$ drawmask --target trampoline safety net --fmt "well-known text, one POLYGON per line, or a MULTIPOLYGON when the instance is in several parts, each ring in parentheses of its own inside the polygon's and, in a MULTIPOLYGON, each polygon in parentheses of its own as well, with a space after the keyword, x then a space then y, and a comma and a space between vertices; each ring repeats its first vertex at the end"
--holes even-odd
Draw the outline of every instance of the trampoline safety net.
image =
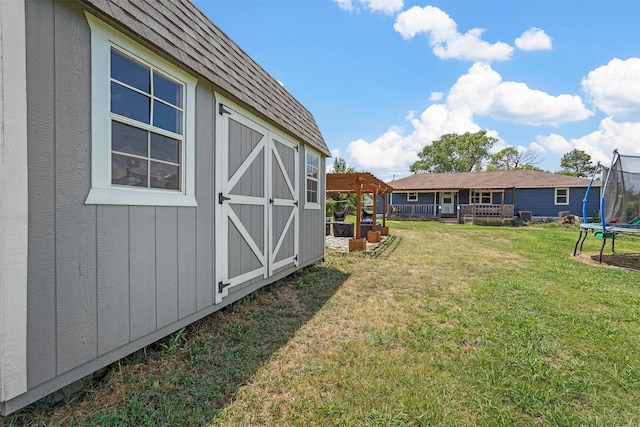
POLYGON ((610 169, 603 168, 603 177, 604 185, 602 193, 601 208, 601 214, 605 224, 609 226, 635 228, 640 228, 640 156, 635 156, 621 155, 616 152, 610 169))

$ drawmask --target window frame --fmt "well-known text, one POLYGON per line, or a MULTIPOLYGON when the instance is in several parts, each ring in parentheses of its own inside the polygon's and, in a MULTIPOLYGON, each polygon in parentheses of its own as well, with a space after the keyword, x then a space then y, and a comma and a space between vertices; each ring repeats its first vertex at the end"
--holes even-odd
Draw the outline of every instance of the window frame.
POLYGON ((407 195, 407 201, 418 201, 418 197, 419 197, 417 192, 408 192, 407 195))
POLYGON ((475 191, 475 189, 472 193, 471 203, 474 204, 493 204, 493 192, 491 191, 475 191), (482 198, 488 195, 489 200, 490 201, 485 203, 482 198), (478 201, 476 203, 476 197, 478 201))
MULTIPOLYGON (((91 88, 92 92, 91 167, 91 188, 84 204, 168 206, 197 206, 195 195, 195 87, 198 80, 186 72, 110 26, 89 13, 85 12, 91 31, 91 88), (181 84, 184 88, 183 99, 183 125, 180 172, 181 184, 180 190, 170 190, 141 187, 112 185, 111 180, 112 157, 111 142, 111 126, 115 113, 111 113, 111 78, 110 61, 112 48, 132 59, 152 67, 157 73, 181 84)), ((139 129, 149 129, 136 125, 137 121, 116 115, 118 122, 133 126, 139 129)))
POLYGON ((557 205, 561 206, 565 206, 569 205, 569 194, 570 192, 568 187, 559 187, 554 189, 554 204, 557 205), (567 193, 565 195, 561 195, 560 197, 566 197, 566 202, 562 203, 558 202, 558 199, 559 195, 558 192, 559 190, 563 190, 567 193))
POLYGON ((320 172, 321 166, 320 162, 321 158, 320 154, 316 152, 308 147, 305 147, 304 175, 305 177, 305 202, 304 209, 320 209, 321 205, 320 204, 320 172), (308 162, 309 156, 314 156, 317 160, 317 178, 311 178, 307 172, 308 162), (309 192, 308 186, 309 180, 315 181, 317 185, 316 193, 317 199, 315 202, 308 199, 309 192))

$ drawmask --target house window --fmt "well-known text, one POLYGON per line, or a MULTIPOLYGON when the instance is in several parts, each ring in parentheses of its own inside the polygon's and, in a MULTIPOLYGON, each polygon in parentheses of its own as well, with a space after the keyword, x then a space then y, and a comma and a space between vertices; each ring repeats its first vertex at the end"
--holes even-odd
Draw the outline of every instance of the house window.
POLYGON ((416 192, 411 192, 407 193, 407 201, 418 201, 418 193, 416 192))
POLYGON ((319 200, 319 166, 320 156, 307 149, 306 152, 306 173, 305 185, 306 199, 305 208, 320 209, 319 200))
POLYGON ((92 204, 195 206, 195 88, 196 80, 183 71, 87 13, 87 19, 91 28, 92 98, 92 187, 85 203, 92 204))
POLYGON ((472 203, 475 204, 491 204, 492 202, 492 193, 490 192, 473 192, 472 199, 472 203))
POLYGON ((568 205, 569 203, 569 189, 567 188, 556 188, 555 191, 555 204, 558 205, 568 205))

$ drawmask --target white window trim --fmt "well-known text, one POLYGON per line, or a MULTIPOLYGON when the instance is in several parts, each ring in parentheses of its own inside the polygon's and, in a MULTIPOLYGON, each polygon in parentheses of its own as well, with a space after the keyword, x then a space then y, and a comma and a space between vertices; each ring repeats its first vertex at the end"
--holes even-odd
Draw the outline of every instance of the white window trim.
POLYGON ((27 97, 25 7, 25 1, 1 1, 0 6, 0 70, 0 404, 27 392, 27 287, 28 265, 28 188, 27 135, 27 97))
POLYGON ((84 204, 137 205, 168 206, 197 206, 195 195, 195 88, 197 80, 179 68, 155 54, 140 44, 127 37, 87 12, 85 12, 91 31, 92 125, 92 137, 91 146, 92 152, 91 169, 92 187, 84 204), (182 191, 176 191, 118 186, 112 186, 111 182, 110 101, 110 70, 108 66, 112 44, 117 46, 135 57, 156 67, 164 73, 185 85, 184 122, 184 139, 182 151, 182 191))
POLYGON ((305 183, 304 194, 304 198, 305 202, 304 207, 306 209, 321 209, 321 202, 320 204, 321 197, 321 187, 320 183, 321 167, 321 157, 319 153, 305 146, 304 163, 304 179, 305 183), (318 158, 318 162, 317 197, 317 202, 309 202, 307 199, 307 185, 308 179, 306 170, 307 168, 307 154, 312 154, 318 158))
POLYGON ((407 195, 407 201, 418 201, 418 193, 416 192, 408 192, 407 195), (411 196, 414 195, 414 197, 411 196))
POLYGON ((570 193, 569 188, 561 187, 559 188, 555 188, 554 191, 554 205, 559 205, 564 206, 569 205, 569 195, 570 193), (566 192, 566 203, 558 203, 558 190, 565 190, 566 192))
POLYGON ((492 191, 476 191, 474 190, 472 195, 472 203, 476 204, 493 204, 493 198, 494 192, 492 191), (489 194, 490 201, 487 203, 482 202, 482 196, 485 192, 489 194), (477 196, 479 200, 479 202, 475 203, 473 199, 477 198, 475 197, 477 196))

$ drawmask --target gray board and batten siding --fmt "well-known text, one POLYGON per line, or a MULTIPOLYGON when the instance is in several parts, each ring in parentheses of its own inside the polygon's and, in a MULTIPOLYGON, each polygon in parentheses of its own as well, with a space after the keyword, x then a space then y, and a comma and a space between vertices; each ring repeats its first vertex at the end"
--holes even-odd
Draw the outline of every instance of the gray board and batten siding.
MULTIPOLYGON (((122 1, 91 0, 83 2, 25 1, 26 36, 28 211, 28 266, 27 283, 26 392, 0 403, 0 413, 7 414, 76 381, 260 288, 324 257, 324 197, 319 196, 319 208, 305 209, 305 157, 309 147, 322 159, 329 153, 312 116, 188 1, 122 1), (84 204, 91 187, 92 98, 91 93, 91 32, 84 11, 88 10, 197 78, 195 97, 195 197, 198 207, 84 204)), ((319 180, 318 195, 325 193, 325 179, 319 180)), ((319 177, 325 177, 324 161, 320 161, 319 177)))

